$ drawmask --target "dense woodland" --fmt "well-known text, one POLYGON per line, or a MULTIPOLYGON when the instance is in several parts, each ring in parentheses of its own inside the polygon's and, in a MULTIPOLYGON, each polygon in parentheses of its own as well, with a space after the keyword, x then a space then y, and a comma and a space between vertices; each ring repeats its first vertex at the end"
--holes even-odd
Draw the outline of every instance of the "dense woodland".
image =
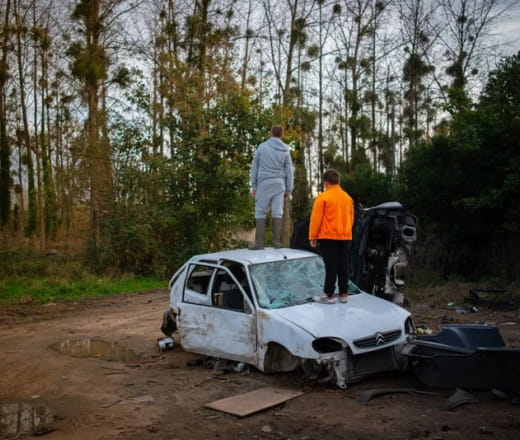
POLYGON ((274 123, 283 124, 295 167, 295 190, 286 210, 284 228, 287 240, 294 222, 308 215, 324 169, 334 167, 343 173, 342 185, 363 207, 397 199, 421 219, 415 266, 441 277, 494 278, 509 281, 520 279, 520 53, 514 55, 498 25, 520 3, 514 0, 0 0, 0 259, 29 248, 44 251, 58 248, 79 250, 92 270, 165 276, 190 254, 243 245, 236 233, 253 227, 253 202, 249 193, 249 169, 254 151, 274 123))

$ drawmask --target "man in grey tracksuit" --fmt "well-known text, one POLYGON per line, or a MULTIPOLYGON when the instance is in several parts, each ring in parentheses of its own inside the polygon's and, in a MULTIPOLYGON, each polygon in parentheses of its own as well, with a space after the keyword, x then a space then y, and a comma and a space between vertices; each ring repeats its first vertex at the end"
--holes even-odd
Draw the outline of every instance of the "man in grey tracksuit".
POLYGON ((259 145, 254 155, 251 170, 251 181, 252 195, 255 199, 255 212, 256 226, 255 243, 250 249, 255 250, 264 248, 265 220, 270 207, 273 221, 273 247, 281 248, 281 228, 284 200, 288 199, 293 189, 293 171, 291 158, 288 147, 281 139, 283 135, 283 127, 275 124, 271 129, 271 138, 259 145))

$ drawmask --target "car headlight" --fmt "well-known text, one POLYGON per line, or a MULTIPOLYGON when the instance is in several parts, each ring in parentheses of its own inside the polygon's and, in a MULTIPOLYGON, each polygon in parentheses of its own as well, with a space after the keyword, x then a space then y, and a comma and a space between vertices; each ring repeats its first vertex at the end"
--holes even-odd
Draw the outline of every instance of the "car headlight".
POLYGON ((416 327, 411 316, 406 319, 404 329, 405 327, 405 333, 411 335, 415 335, 417 331, 416 328, 416 327))
POLYGON ((328 353, 340 351, 343 349, 342 343, 337 340, 330 338, 319 338, 312 341, 312 346, 315 351, 319 353, 328 353))

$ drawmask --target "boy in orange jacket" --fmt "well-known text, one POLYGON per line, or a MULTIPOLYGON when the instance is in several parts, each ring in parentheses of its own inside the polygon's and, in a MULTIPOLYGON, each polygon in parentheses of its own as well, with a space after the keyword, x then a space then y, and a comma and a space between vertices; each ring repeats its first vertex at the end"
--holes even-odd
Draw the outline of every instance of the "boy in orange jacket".
POLYGON ((324 295, 312 297, 314 301, 333 305, 337 299, 333 296, 337 279, 339 290, 339 300, 345 304, 348 300, 348 259, 352 235, 352 229, 354 221, 354 203, 351 197, 340 186, 340 173, 333 169, 328 169, 323 176, 325 190, 319 194, 314 203, 310 219, 309 238, 311 247, 315 247, 319 244, 325 265, 324 295))

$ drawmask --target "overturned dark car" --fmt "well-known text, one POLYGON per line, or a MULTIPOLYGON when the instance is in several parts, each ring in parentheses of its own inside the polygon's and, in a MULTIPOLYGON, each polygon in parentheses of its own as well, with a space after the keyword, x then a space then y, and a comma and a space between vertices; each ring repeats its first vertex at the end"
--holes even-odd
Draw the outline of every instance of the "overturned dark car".
MULTIPOLYGON (((388 202, 372 207, 356 209, 350 258, 350 279, 364 291, 389 300, 397 304, 403 304, 405 300, 403 290, 404 286, 403 273, 408 263, 409 256, 413 245, 417 238, 417 217, 411 213, 399 202, 388 202)), ((291 247, 319 253, 319 248, 311 248, 308 241, 309 218, 295 224, 294 232, 291 241, 291 247)))

